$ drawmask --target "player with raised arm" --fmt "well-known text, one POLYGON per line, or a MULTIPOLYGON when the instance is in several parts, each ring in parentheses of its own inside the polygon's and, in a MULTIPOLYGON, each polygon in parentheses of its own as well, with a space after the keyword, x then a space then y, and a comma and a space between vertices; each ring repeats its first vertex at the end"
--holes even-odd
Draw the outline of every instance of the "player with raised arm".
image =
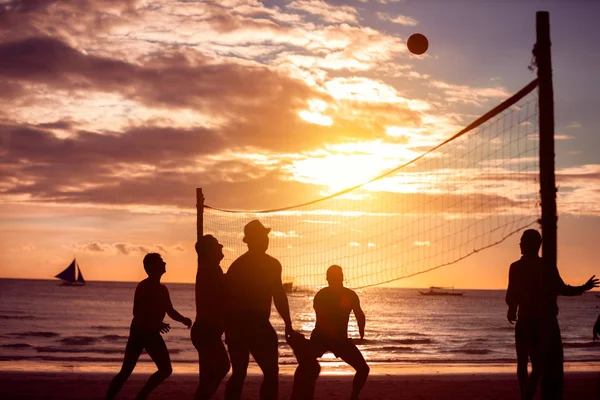
POLYGON ((522 257, 510 266, 508 287, 506 295, 506 302, 508 306, 507 319, 512 325, 516 320, 515 335, 517 358, 517 373, 522 399, 533 399, 540 377, 541 385, 542 399, 562 399, 564 374, 563 369, 563 352, 561 335, 557 317, 558 311, 557 296, 576 296, 598 286, 598 280, 593 275, 584 285, 573 287, 564 283, 556 267, 544 264, 543 259, 538 255, 543 239, 537 230, 528 229, 521 235, 520 246, 522 257), (531 374, 528 375, 527 366, 530 359, 532 366, 531 374))

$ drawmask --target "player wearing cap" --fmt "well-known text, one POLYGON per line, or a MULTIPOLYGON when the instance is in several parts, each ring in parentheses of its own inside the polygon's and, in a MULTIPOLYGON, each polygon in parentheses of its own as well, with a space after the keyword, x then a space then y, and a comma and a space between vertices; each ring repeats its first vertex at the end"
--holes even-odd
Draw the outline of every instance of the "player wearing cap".
POLYGON ((250 353, 263 372, 264 377, 260 391, 260 400, 276 399, 278 395, 278 336, 269 321, 272 301, 285 323, 286 337, 293 332, 288 301, 281 281, 282 267, 279 261, 266 253, 269 243, 268 233, 271 229, 265 227, 259 220, 253 220, 244 227, 244 241, 248 247, 248 251, 235 260, 228 269, 226 276, 228 295, 228 314, 226 330, 226 339, 232 367, 232 374, 227 383, 225 398, 229 400, 240 399, 249 361, 250 353))

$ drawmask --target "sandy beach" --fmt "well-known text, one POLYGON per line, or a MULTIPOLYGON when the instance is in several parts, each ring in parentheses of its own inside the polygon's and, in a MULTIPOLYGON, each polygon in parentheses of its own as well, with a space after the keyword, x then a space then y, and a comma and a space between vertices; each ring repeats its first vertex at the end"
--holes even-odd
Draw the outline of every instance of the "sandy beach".
MULTIPOLYGON (((465 373, 463 374, 441 374, 431 375, 409 374, 405 375, 377 374, 371 376, 364 389, 361 399, 382 400, 386 399, 415 400, 434 399, 438 400, 475 399, 489 400, 496 399, 518 399, 518 387, 515 375, 507 373, 465 373)), ((4 400, 21 400, 30 399, 51 400, 66 399, 102 399, 112 375, 103 373, 70 373, 0 372, 0 398, 4 400)), ((197 377, 192 374, 179 374, 175 373, 151 395, 150 399, 191 399, 197 382, 197 377)), ((565 399, 596 399, 597 372, 567 372, 566 377, 565 399)), ((317 385, 315 400, 328 400, 347 399, 350 393, 352 376, 348 374, 321 376, 317 385)), ((133 374, 118 397, 120 399, 132 399, 148 377, 145 373, 133 374)), ((258 399, 258 392, 261 380, 260 375, 250 374, 247 379, 243 399, 258 399)), ((280 376, 280 399, 288 399, 291 392, 292 376, 286 373, 280 376)), ((222 399, 224 386, 222 384, 215 398, 222 399)))

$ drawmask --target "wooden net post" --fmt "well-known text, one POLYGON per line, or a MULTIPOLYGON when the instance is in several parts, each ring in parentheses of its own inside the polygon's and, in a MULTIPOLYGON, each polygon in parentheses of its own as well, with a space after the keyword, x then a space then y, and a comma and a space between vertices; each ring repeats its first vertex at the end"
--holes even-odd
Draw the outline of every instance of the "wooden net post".
POLYGON ((537 68, 539 87, 539 125, 540 147, 539 152, 540 171, 541 221, 543 243, 543 258, 546 265, 557 268, 557 217, 555 171, 554 126, 554 115, 551 50, 549 12, 539 10, 536 14, 536 42, 534 51, 537 68))
POLYGON ((204 202, 204 198, 202 188, 196 188, 196 198, 197 220, 197 240, 198 242, 203 235, 203 218, 204 202))

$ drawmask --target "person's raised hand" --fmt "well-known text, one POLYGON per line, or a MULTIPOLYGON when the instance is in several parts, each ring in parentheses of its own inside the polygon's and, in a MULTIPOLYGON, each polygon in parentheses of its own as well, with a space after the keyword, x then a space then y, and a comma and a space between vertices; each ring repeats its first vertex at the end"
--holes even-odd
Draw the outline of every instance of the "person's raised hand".
POLYGON ((169 332, 170 330, 171 329, 169 324, 162 322, 161 323, 160 328, 160 332, 163 334, 165 334, 169 332))
POLYGON ((594 274, 583 286, 586 291, 590 290, 599 286, 599 279, 594 277, 596 276, 594 274))

